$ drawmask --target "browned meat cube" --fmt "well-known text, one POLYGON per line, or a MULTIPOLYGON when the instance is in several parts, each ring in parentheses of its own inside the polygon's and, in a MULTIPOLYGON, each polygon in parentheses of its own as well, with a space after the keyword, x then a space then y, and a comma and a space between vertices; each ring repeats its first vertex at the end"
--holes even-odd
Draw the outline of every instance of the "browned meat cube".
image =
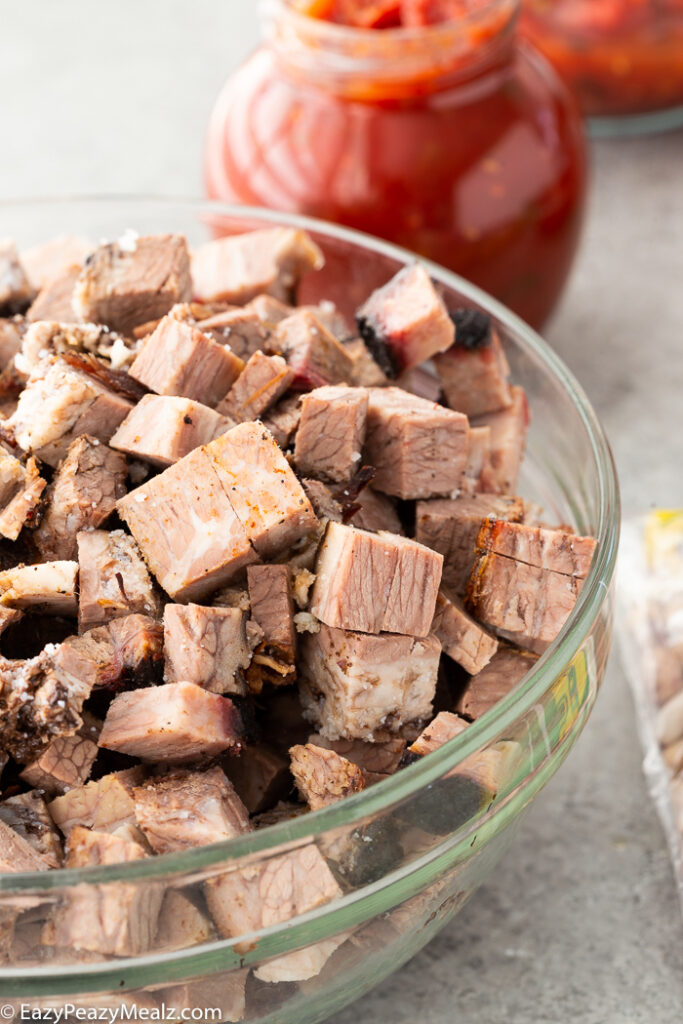
POLYGON ((133 614, 143 614, 155 617, 160 613, 160 602, 144 562, 132 538, 120 530, 110 532, 98 530, 77 533, 79 572, 79 603, 78 607, 79 631, 82 632, 116 618, 133 614))
POLYGON ((428 755, 438 749, 447 742, 461 734, 467 729, 469 723, 455 714, 448 712, 440 712, 409 747, 409 753, 420 757, 428 755))
POLYGON ((249 815, 230 782, 218 766, 205 771, 180 771, 159 779, 148 780, 134 791, 136 820, 154 852, 160 854, 175 852, 226 840, 250 830, 249 815))
POLYGON ((74 264, 60 272, 54 277, 46 281, 33 301, 26 314, 28 320, 32 322, 45 321, 54 321, 62 323, 75 323, 77 319, 73 309, 72 300, 73 291, 81 272, 81 264, 74 264))
POLYGON ((74 310, 82 321, 101 323, 128 335, 135 326, 164 315, 177 303, 191 299, 191 286, 186 239, 180 235, 155 235, 135 239, 127 239, 102 245, 88 257, 74 290, 73 299, 74 310))
POLYGON ((174 599, 186 601, 207 595, 233 579, 256 558, 244 528, 208 456, 208 449, 201 447, 119 501, 117 510, 129 527, 151 570, 164 590, 174 599))
POLYGON ((353 364, 350 383, 356 386, 371 387, 383 387, 389 383, 389 379, 376 362, 362 338, 354 338, 343 343, 347 353, 351 358, 353 364))
POLYGON ((438 353, 447 350, 453 343, 457 332, 443 301, 422 265, 416 264, 402 270, 383 287, 375 291, 357 313, 357 320, 360 333, 382 370, 390 377, 395 377, 402 371, 418 365, 438 353))
POLYGON ((197 448, 209 442, 234 425, 231 421, 207 406, 187 398, 171 396, 145 395, 133 409, 120 426, 111 440, 111 447, 127 454, 163 468, 175 463, 197 448))
MULTIPOLYGON (((116 956, 137 956, 150 950, 153 946, 163 894, 162 886, 147 879, 134 882, 116 882, 73 888, 54 918, 54 944, 116 956)), ((77 826, 71 832, 67 842, 65 866, 69 869, 97 866, 113 865, 144 859, 148 855, 140 845, 127 839, 77 826)))
POLYGON ((74 616, 77 610, 76 586, 78 563, 71 561, 56 561, 32 565, 21 565, 0 573, 0 605, 65 616, 74 616))
POLYGON ((163 655, 163 630, 161 624, 154 619, 141 614, 130 614, 110 621, 107 625, 89 631, 83 638, 98 636, 104 637, 111 650, 111 657, 109 667, 105 665, 101 671, 102 680, 96 685, 114 687, 123 679, 133 679, 137 685, 155 681, 159 673, 163 655))
POLYGON ((515 492, 525 447, 530 418, 528 403, 523 388, 512 387, 512 403, 509 408, 479 417, 471 423, 472 427, 488 426, 491 431, 491 465, 492 477, 496 481, 498 492, 502 494, 511 494, 515 492))
POLYGON ((317 810, 364 789, 366 785, 365 773, 351 761, 329 749, 309 744, 293 746, 290 750, 291 769, 300 795, 309 805, 312 810, 317 810))
POLYGON ((282 449, 288 448, 299 426, 301 415, 300 397, 294 394, 283 399, 274 406, 262 417, 262 421, 282 449))
POLYGON ((36 455, 55 468, 66 454, 71 442, 85 433, 106 444, 133 407, 130 402, 106 388, 91 376, 80 372, 58 359, 53 362, 46 360, 41 361, 29 378, 28 384, 19 397, 18 406, 8 422, 21 448, 36 455))
POLYGON ((474 675, 483 670, 498 650, 498 640, 468 615, 459 599, 442 591, 438 596, 436 611, 431 630, 441 642, 443 651, 466 670, 469 674, 474 675))
POLYGON ((319 476, 334 481, 341 482, 350 479, 360 464, 365 437, 368 397, 366 389, 338 386, 327 386, 315 390, 303 397, 301 405, 301 420, 297 431, 294 457, 298 472, 315 477, 319 476))
POLYGON ((22 779, 31 786, 53 795, 81 786, 86 782, 98 753, 97 745, 89 737, 79 734, 68 736, 61 736, 52 741, 44 750, 36 760, 26 765, 20 774, 22 779))
POLYGON ((342 523, 344 520, 344 511, 341 505, 334 496, 329 486, 321 481, 308 478, 302 478, 301 482, 305 492, 311 503, 315 513, 322 525, 330 521, 342 523))
POLYGON ((298 309, 278 325, 273 337, 273 345, 282 351, 295 374, 292 388, 298 391, 308 391, 329 384, 352 383, 354 362, 346 349, 323 325, 312 312, 298 309))
POLYGON ((376 733, 385 730, 395 733, 406 723, 430 717, 435 692, 441 649, 439 641, 433 635, 424 639, 386 634, 373 636, 321 626, 319 633, 305 636, 301 642, 302 653, 300 670, 302 681, 300 693, 306 716, 327 739, 354 738, 372 742, 376 733))
POLYGON ((130 368, 130 375, 159 395, 176 396, 192 399, 214 408, 224 396, 243 368, 243 363, 226 347, 219 344, 192 324, 167 316, 145 341, 141 350, 130 368))
POLYGON ((171 683, 189 681, 211 692, 222 694, 227 693, 241 695, 246 693, 244 674, 252 658, 246 632, 246 613, 238 608, 208 607, 193 604, 185 605, 167 604, 164 610, 165 681, 171 683))
POLYGON ((227 757, 223 766, 238 795, 250 814, 258 814, 273 806, 277 801, 286 797, 291 789, 292 784, 288 760, 274 749, 264 744, 249 744, 238 757, 227 757))
POLYGON ((208 302, 220 300, 242 306, 263 292, 285 302, 289 302, 300 279, 306 272, 321 269, 324 264, 323 254, 307 233, 289 228, 274 228, 261 230, 214 240, 199 247, 192 253, 192 277, 195 296, 201 301, 208 302))
POLYGON ((405 371, 396 379, 396 386, 403 390, 432 403, 440 402, 442 395, 440 383, 436 376, 420 366, 405 371))
POLYGON ((455 708, 459 713, 475 720, 483 715, 510 692, 533 667, 537 659, 535 655, 508 647, 502 647, 484 669, 470 680, 464 693, 455 708))
POLYGON ((490 464, 491 456, 491 431, 489 427, 477 427, 469 430, 468 456, 463 485, 463 493, 470 494, 485 492, 488 481, 491 474, 490 464))
POLYGON ((2 820, 0 820, 0 873, 18 873, 48 870, 49 866, 45 858, 35 850, 28 841, 2 820))
POLYGON ((12 455, 5 454, 0 450, 0 535, 10 540, 16 540, 24 525, 35 517, 35 512, 47 483, 41 476, 35 459, 29 458, 25 465, 12 455))
POLYGON ((4 319, 0 318, 0 370, 7 368, 13 361, 15 356, 21 351, 22 345, 22 332, 19 327, 20 324, 10 319, 4 319))
POLYGON ((492 553, 486 553, 479 556, 474 566, 468 587, 467 605, 478 620, 492 628, 505 631, 505 635, 519 643, 534 641, 543 644, 552 642, 561 630, 574 608, 584 581, 578 578, 547 570, 492 553))
POLYGON ((254 314, 258 317, 261 323, 264 324, 268 331, 272 331, 277 324, 291 314, 293 308, 290 304, 283 302, 271 295, 267 294, 260 294, 247 305, 244 310, 254 314))
POLYGON ((434 361, 449 407, 464 413, 470 418, 498 411, 512 405, 512 396, 509 381, 510 369, 497 332, 488 315, 473 309, 461 309, 452 314, 456 327, 456 342, 447 352, 437 355, 434 361))
POLYGON ((262 630, 266 644, 277 649, 285 659, 293 661, 296 643, 296 633, 293 621, 294 612, 289 570, 286 565, 261 565, 248 567, 247 575, 252 616, 262 630))
POLYGON ((61 235, 21 251, 21 262, 32 285, 37 290, 43 288, 49 281, 74 265, 82 265, 93 248, 92 244, 84 237, 72 235, 61 235))
POLYGON ((524 504, 521 499, 487 494, 478 494, 474 496, 464 495, 452 500, 440 499, 418 502, 416 522, 416 535, 419 542, 439 552, 444 556, 443 579, 445 586, 459 596, 464 596, 476 556, 477 537, 485 520, 490 517, 515 522, 522 521, 524 514, 524 504))
POLYGON ((390 632, 422 637, 427 636, 431 628, 441 576, 442 557, 412 540, 387 534, 376 535, 337 523, 330 523, 319 552, 310 610, 320 620, 330 626, 367 633, 390 632))
POLYGON ((294 373, 281 356, 268 356, 257 350, 249 359, 243 371, 218 407, 218 411, 237 422, 259 419, 288 389, 294 378, 294 373))
MULTIPOLYGON (((160 913, 154 946, 155 952, 172 951, 201 945, 211 940, 213 930, 210 922, 201 910, 183 892, 169 888, 165 893, 160 913)), ((223 1020, 230 1019, 224 1016, 223 1020)))
POLYGON ((270 328, 265 325, 255 310, 247 306, 228 309, 201 320, 201 330, 211 336, 216 342, 229 348, 234 355, 245 362, 257 351, 264 350, 268 345, 268 341, 275 324, 270 328))
POLYGON ((263 558, 272 558, 315 530, 318 524, 312 508, 299 482, 278 445, 265 427, 257 423, 242 423, 206 446, 221 484, 258 555, 263 558))
POLYGON ((392 500, 369 487, 364 489, 354 502, 360 507, 353 515, 352 519, 353 525, 360 529, 376 532, 385 531, 398 535, 403 535, 404 531, 395 506, 392 500))
POLYGON ((135 809, 134 788, 142 784, 144 772, 140 766, 104 776, 100 779, 70 790, 53 800, 48 806, 49 814, 66 837, 77 825, 100 832, 113 832, 125 824, 135 824, 135 809))
MULTIPOLYGON (((317 847, 312 844, 271 858, 253 866, 234 870, 206 883, 206 894, 208 906, 220 934, 225 938, 233 938, 290 920, 330 902, 341 895, 341 890, 317 847)), ((335 948, 345 939, 345 935, 278 958, 259 967, 256 976, 265 981, 303 980, 318 973, 335 948)))
POLYGON ((209 692, 189 682, 180 682, 118 694, 110 705, 99 739, 99 746, 131 755, 145 761, 180 764, 212 757, 239 744, 240 730, 239 714, 229 699, 209 692))
POLYGON ((588 575, 597 544, 594 538, 575 535, 565 530, 534 527, 519 523, 491 520, 483 524, 477 539, 478 549, 507 557, 534 567, 584 579, 588 575))
POLYGON ((369 389, 366 450, 367 458, 377 471, 372 485, 377 490, 406 499, 451 495, 461 487, 467 463, 469 427, 465 416, 395 388, 369 389))
POLYGON ((22 312, 30 302, 33 296, 33 289, 20 260, 14 244, 10 239, 0 239, 0 314, 9 314, 22 312))
POLYGON ((125 457, 94 438, 83 436, 76 439, 69 448, 66 457, 59 467, 45 495, 47 506, 40 525, 33 537, 44 559, 75 559, 77 555, 77 535, 80 531, 101 526, 114 511, 118 500, 126 493, 127 466, 125 457))
POLYGON ((308 743, 331 750, 359 767, 363 771, 367 784, 379 781, 395 773, 398 769, 406 748, 406 741, 399 736, 372 742, 354 739, 345 739, 329 740, 318 734, 314 734, 309 737, 308 743))
POLYGON ((10 827, 32 847, 45 862, 49 868, 59 868, 62 864, 62 852, 60 838, 42 795, 34 791, 13 796, 0 803, 0 820, 10 827))

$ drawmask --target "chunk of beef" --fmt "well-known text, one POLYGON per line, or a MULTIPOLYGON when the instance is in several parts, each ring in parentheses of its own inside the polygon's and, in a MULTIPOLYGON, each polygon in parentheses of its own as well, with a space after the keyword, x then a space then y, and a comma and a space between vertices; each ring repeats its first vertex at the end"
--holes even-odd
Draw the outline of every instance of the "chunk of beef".
POLYGON ((356 386, 371 387, 383 387, 389 383, 389 379, 375 360, 362 338, 354 338, 344 343, 344 347, 353 362, 350 383, 356 386))
POLYGON ((48 807, 52 819, 64 835, 68 836, 75 827, 79 826, 99 832, 114 832, 122 826, 136 823, 134 789, 142 784, 145 770, 138 766, 104 776, 100 779, 71 789, 52 800, 48 807))
POLYGON ((35 459, 31 458, 24 464, 13 455, 5 454, 0 450, 0 536, 13 541, 17 539, 24 525, 33 521, 42 495, 47 483, 41 476, 35 459))
POLYGON ((163 631, 160 623, 146 615, 135 613, 114 619, 106 625, 89 631, 84 637, 100 636, 106 639, 111 651, 109 663, 102 666, 97 686, 116 688, 117 684, 125 684, 130 680, 137 686, 153 683, 159 675, 163 656, 163 631))
POLYGON ((344 510, 333 494, 329 486, 321 481, 302 477, 302 486, 321 524, 325 524, 329 521, 342 523, 344 519, 344 510))
POLYGON ((492 479, 491 462, 491 432, 490 427, 476 427, 469 430, 468 456, 462 490, 466 494, 472 494, 485 492, 488 484, 492 479))
POLYGON ((243 371, 218 406, 218 411, 237 422, 259 419, 288 389, 294 378, 294 372, 280 355, 268 356, 257 350, 249 359, 243 371))
POLYGON ((370 487, 366 487, 356 499, 356 503, 359 507, 352 517, 352 524, 359 529, 375 532, 385 531, 399 535, 403 535, 404 531, 393 501, 388 497, 375 491, 370 487))
POLYGON ((77 610, 76 586, 78 567, 78 563, 71 561, 56 561, 30 565, 21 565, 0 573, 0 605, 57 615, 70 616, 75 615, 77 610))
POLYGON ((208 607, 193 604, 185 605, 167 604, 164 611, 165 680, 170 683, 189 681, 213 693, 242 695, 246 693, 244 673, 252 659, 246 633, 246 613, 238 608, 208 607))
POLYGON ((10 239, 0 239, 0 315, 22 312, 29 304, 33 296, 33 289, 18 255, 15 245, 10 239))
POLYGON ((56 321, 62 323, 74 323, 76 319, 72 303, 72 297, 74 288, 82 270, 81 263, 75 263, 61 270, 54 276, 45 281, 26 313, 27 319, 32 322, 45 321, 56 321))
POLYGON ((369 742, 355 739, 342 739, 330 740, 318 734, 312 734, 308 740, 309 744, 331 750, 359 767, 363 771, 367 784, 375 783, 393 774, 398 770, 406 748, 406 740, 399 736, 369 742))
MULTIPOLYGON (((155 952, 172 951, 199 946, 211 940, 213 931, 211 923, 205 915, 188 896, 178 890, 170 888, 165 893, 160 913, 154 945, 155 952)), ((227 1016, 222 1020, 229 1020, 227 1016)), ((197 1006, 196 1002, 191 1006, 197 1006)))
POLYGON ((502 646, 486 667, 470 679, 465 690, 456 707, 456 711, 469 718, 475 720, 483 715, 515 688, 520 681, 533 667, 537 659, 532 653, 502 646))
POLYGON ((262 417, 262 421, 282 449, 288 448, 299 426, 301 415, 300 399, 298 395, 293 395, 284 398, 274 406, 262 417))
POLYGON ((292 305, 283 302, 271 295, 263 293, 257 296, 243 309, 256 315, 269 333, 284 319, 292 313, 292 305))
POLYGON ((329 626, 369 633, 387 632, 426 637, 430 631, 441 577, 442 557, 410 539, 396 537, 390 534, 377 535, 339 524, 330 522, 319 552, 310 609, 315 616, 329 626))
POLYGON ((310 311, 297 310, 278 325, 273 337, 273 345, 281 351, 295 374, 292 386, 296 391, 308 391, 328 384, 351 383, 353 375, 353 361, 346 349, 324 325, 310 311))
POLYGON ((312 508, 299 482, 278 445, 266 428, 257 423, 243 423, 229 431, 206 447, 222 486, 258 555, 263 558, 272 558, 315 530, 318 524, 312 508))
POLYGON ((292 785, 289 769, 289 761, 275 749, 265 744, 249 744, 238 757, 227 757, 223 766, 225 773, 232 783, 238 795, 250 814, 257 814, 263 812, 288 795, 292 785))
POLYGON ((529 408, 526 396, 522 388, 514 387, 510 390, 512 394, 512 404, 507 408, 497 412, 478 417, 472 421, 471 427, 489 426, 491 433, 491 467, 492 479, 496 482, 498 493, 511 494, 515 492, 525 447, 530 418, 529 408))
POLYGON ((184 850, 226 840, 250 830, 249 815, 230 782, 218 766, 205 771, 180 771, 159 779, 149 780, 134 790, 136 820, 154 852, 160 854, 184 850))
MULTIPOLYGON (((145 879, 135 882, 115 882, 99 885, 75 886, 65 899, 54 919, 54 944, 116 956, 138 956, 150 950, 153 946, 164 889, 157 883, 145 879)), ((139 844, 117 836, 76 826, 68 836, 65 867, 71 869, 95 866, 115 865, 147 858, 147 853, 139 844)))
POLYGON ((438 597, 435 615, 431 630, 441 642, 443 651, 473 676, 484 669, 494 656, 498 648, 498 640, 467 614, 461 601, 455 596, 441 591, 438 597))
POLYGON ((23 336, 21 356, 16 358, 16 365, 26 374, 32 372, 42 360, 58 355, 66 355, 69 359, 79 355, 106 360, 106 364, 114 370, 122 370, 135 360, 138 345, 130 343, 120 335, 103 325, 70 323, 53 318, 31 323, 23 336))
POLYGON ((545 570, 583 579, 588 575, 597 544, 594 538, 575 535, 567 530, 536 527, 519 523, 491 520, 486 520, 477 537, 477 548, 481 551, 487 551, 545 570))
POLYGON ((31 375, 27 385, 20 395, 17 408, 8 421, 21 448, 36 455, 55 468, 66 454, 72 441, 84 434, 107 443, 132 407, 130 402, 106 388, 93 377, 72 368, 62 360, 42 360, 31 375))
POLYGON ((375 636, 335 629, 323 625, 318 633, 305 636, 301 642, 301 697, 306 717, 317 725, 319 732, 328 739, 351 738, 372 742, 376 733, 385 730, 394 734, 406 723, 430 717, 435 692, 441 649, 439 641, 433 635, 423 639, 387 634, 375 636))
POLYGON ((47 507, 40 524, 34 535, 36 545, 44 559, 75 559, 77 555, 77 536, 80 531, 101 526, 114 511, 117 502, 126 492, 127 465, 125 457, 93 437, 80 436, 71 444, 45 495, 47 507))
POLYGON ((366 450, 367 458, 377 471, 373 485, 379 491, 406 499, 451 495, 461 487, 467 463, 469 428, 466 416, 394 388, 369 389, 366 450))
POLYGON ((247 306, 228 309, 201 320, 201 330, 211 336, 216 342, 229 348, 234 355, 245 362, 256 352, 267 348, 270 335, 273 329, 266 326, 255 310, 247 306))
POLYGON ((434 361, 449 408, 465 413, 470 418, 509 408, 512 403, 512 395, 509 381, 510 369, 497 332, 487 315, 471 310, 462 310, 453 315, 456 325, 456 342, 448 351, 436 356, 434 361), (481 330, 476 330, 475 320, 480 319, 481 330))
POLYGON ((0 803, 0 821, 7 825, 29 844, 45 862, 49 868, 59 868, 62 863, 62 851, 59 836, 42 795, 35 790, 13 796, 0 803))
POLYGON ((79 599, 78 612, 80 633, 121 616, 140 614, 156 617, 160 614, 160 602, 144 562, 132 538, 120 530, 110 532, 98 530, 77 533, 79 576, 79 599))
POLYGON ((356 764, 330 749, 309 744, 293 746, 290 750, 291 770, 301 797, 306 801, 312 810, 317 810, 364 789, 366 785, 365 773, 356 764))
POLYGON ((195 449, 209 442, 234 425, 230 420, 198 402, 181 397, 145 395, 123 422, 111 440, 111 446, 129 455, 163 468, 175 463, 195 449))
POLYGON ((457 332, 443 301, 422 265, 416 264, 402 270, 387 284, 373 293, 356 314, 360 333, 382 370, 390 377, 395 377, 402 371, 418 365, 437 353, 445 351, 453 344, 457 332))
POLYGON ((0 873, 14 873, 35 872, 48 870, 49 866, 44 856, 37 852, 28 840, 20 835, 0 818, 0 873))
MULTIPOLYGON (((256 865, 227 872, 206 884, 206 894, 208 906, 220 934, 225 938, 234 938, 293 919, 341 896, 341 890, 320 852, 314 844, 271 858, 256 865)), ((335 948, 345 940, 342 936, 275 959, 260 966, 256 975, 263 981, 303 980, 318 973, 335 948)))
POLYGON ((220 300, 242 305, 264 292, 285 302, 289 302, 301 277, 309 271, 321 269, 324 264, 323 254, 307 233, 289 228, 273 228, 217 239, 198 247, 192 254, 192 277, 195 296, 205 302, 220 300))
POLYGON ((26 783, 50 795, 54 795, 83 785, 89 776, 98 752, 97 744, 86 736, 77 733, 69 736, 61 736, 53 740, 40 754, 36 759, 25 766, 20 775, 26 783))
POLYGON ((284 565, 249 566, 247 572, 252 618, 260 628, 262 638, 256 649, 249 673, 250 688, 259 693, 264 681, 271 681, 277 685, 291 682, 295 671, 296 633, 294 622, 294 610, 289 567, 284 565))
POLYGON ((176 396, 192 399, 210 407, 216 407, 243 369, 243 362, 226 347, 219 344, 192 324, 167 316, 145 341, 141 350, 130 368, 130 375, 159 395, 176 396))
POLYGON ((209 692, 190 682, 178 682, 119 694, 110 705, 99 739, 99 746, 131 755, 145 761, 181 764, 211 757, 240 744, 240 723, 238 714, 231 700, 209 692))
POLYGON ((348 480, 358 468, 365 439, 366 418, 368 406, 368 397, 366 389, 337 386, 328 386, 314 390, 302 399, 300 424, 297 431, 294 458, 299 472, 314 477, 318 476, 338 482, 348 480))
POLYGON ((155 235, 139 238, 132 244, 117 242, 102 245, 88 257, 74 289, 73 300, 74 311, 82 321, 102 323, 125 334, 130 333, 135 326, 164 315, 178 302, 188 301, 192 295, 186 239, 180 235, 155 235))
POLYGON ((199 448, 119 501, 117 510, 129 527, 151 570, 164 590, 174 599, 186 601, 202 597, 230 582, 249 564, 257 559, 244 528, 219 478, 206 448, 199 448))
POLYGON ((519 523, 524 517, 524 504, 521 499, 488 494, 478 494, 474 496, 464 495, 452 500, 440 499, 418 502, 416 522, 416 535, 419 542, 441 553, 444 558, 443 583, 458 596, 464 596, 469 578, 475 561, 477 540, 481 527, 489 517, 519 523))
POLYGON ((436 376, 421 366, 417 366, 402 373, 396 380, 396 385, 401 389, 431 403, 437 403, 441 401, 442 393, 440 383, 436 376))

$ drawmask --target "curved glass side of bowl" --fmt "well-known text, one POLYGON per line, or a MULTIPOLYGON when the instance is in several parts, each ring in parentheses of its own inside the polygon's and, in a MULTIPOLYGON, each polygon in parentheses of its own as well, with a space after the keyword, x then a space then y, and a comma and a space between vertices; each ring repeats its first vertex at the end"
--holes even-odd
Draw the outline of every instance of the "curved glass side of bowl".
MULTIPOLYGON (((566 522, 599 538, 598 554, 572 616, 558 639, 509 697, 440 751, 339 804, 216 846, 112 867, 21 876, 0 875, 0 1001, 16 1007, 85 1007, 206 1008, 205 1020, 319 1021, 359 996, 411 957, 453 916, 498 863, 526 807, 565 759, 590 715, 604 675, 611 637, 613 570, 618 536, 619 508, 617 486, 608 446, 585 396, 558 359, 528 327, 486 295, 442 269, 429 267, 451 302, 481 305, 497 320, 515 381, 527 390, 532 418, 520 493, 543 508, 547 521, 566 522), (265 908, 260 927, 235 936, 236 906, 257 898, 265 908), (316 877, 304 900, 291 899, 302 871, 316 877), (481 783, 494 764, 494 782, 481 783)), ((328 257, 325 270, 303 283, 303 299, 331 298, 349 313, 411 257, 399 249, 345 230, 259 211, 240 211, 210 203, 140 199, 96 199, 0 204, 1 230, 24 246, 62 233, 83 233, 93 239, 118 237, 124 230, 185 232, 193 244, 210 235, 278 223, 300 223, 312 232, 328 257)))

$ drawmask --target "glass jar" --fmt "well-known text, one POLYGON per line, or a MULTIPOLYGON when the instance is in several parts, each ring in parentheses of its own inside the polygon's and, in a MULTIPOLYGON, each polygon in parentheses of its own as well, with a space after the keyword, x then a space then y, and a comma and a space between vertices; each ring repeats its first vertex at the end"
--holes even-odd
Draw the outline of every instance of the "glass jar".
POLYGON ((489 291, 533 325, 540 327, 555 306, 569 273, 580 233, 585 187, 585 151, 578 111, 558 77, 543 59, 517 41, 518 0, 484 0, 464 18, 426 28, 373 30, 351 28, 305 16, 289 0, 266 0, 262 4, 265 43, 225 84, 210 118, 205 155, 205 186, 210 197, 311 215, 344 224, 390 240, 454 270, 489 291))
POLYGON ((683 123, 683 0, 524 0, 522 33, 544 53, 574 91, 585 114, 594 118, 614 118, 613 127, 663 127, 683 123))

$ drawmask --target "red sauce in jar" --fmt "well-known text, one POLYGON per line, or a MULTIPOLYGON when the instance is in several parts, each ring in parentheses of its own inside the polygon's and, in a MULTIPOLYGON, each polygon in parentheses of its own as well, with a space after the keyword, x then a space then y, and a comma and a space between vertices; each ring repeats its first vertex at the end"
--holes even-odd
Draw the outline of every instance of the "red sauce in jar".
POLYGON ((574 91, 585 114, 592 116, 614 116, 637 115, 663 111, 683 105, 683 0, 524 0, 523 31, 527 38, 545 54, 574 91))
POLYGON ((517 43, 515 27, 516 0, 470 0, 467 16, 426 28, 371 31, 334 24, 301 13, 282 0, 273 0, 266 45, 228 80, 214 108, 208 131, 205 166, 207 192, 211 197, 303 213, 351 226, 393 241, 449 267, 491 292, 535 326, 540 326, 556 304, 572 264, 582 221, 585 174, 583 139, 575 106, 547 63, 517 43))

